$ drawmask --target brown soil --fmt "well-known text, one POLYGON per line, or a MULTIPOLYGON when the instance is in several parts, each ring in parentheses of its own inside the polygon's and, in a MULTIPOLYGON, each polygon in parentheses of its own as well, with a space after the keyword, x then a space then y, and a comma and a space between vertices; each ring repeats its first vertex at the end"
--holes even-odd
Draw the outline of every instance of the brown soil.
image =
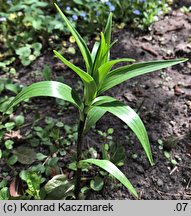
MULTIPOLYGON (((190 70, 191 66, 190 62, 191 58, 191 45, 189 44, 191 29, 191 14, 184 15, 176 10, 168 16, 153 25, 151 32, 149 34, 141 35, 127 31, 120 32, 115 35, 119 41, 118 45, 113 50, 113 57, 129 57, 134 58, 139 61, 158 59, 169 59, 177 57, 185 57, 189 58, 189 62, 165 70, 142 76, 131 80, 116 87, 114 91, 110 91, 109 93, 128 104, 132 107, 139 110, 140 115, 144 122, 148 131, 155 163, 153 167, 150 166, 138 142, 135 139, 133 145, 123 139, 126 132, 119 124, 121 123, 110 116, 105 118, 100 121, 99 126, 108 125, 108 121, 116 129, 116 140, 122 139, 127 152, 125 165, 123 171, 141 194, 141 199, 191 199, 191 168, 190 164, 191 154, 191 133, 190 129, 191 119, 191 72, 190 70), (171 151, 172 157, 178 161, 178 165, 174 165, 163 155, 165 150, 171 151), (164 140, 164 150, 159 149, 158 139, 164 140), (133 152, 139 156, 136 160, 132 159, 133 152)), ((125 189, 121 190, 111 190, 112 185, 108 183, 108 186, 99 197, 101 199, 133 199, 125 189)), ((96 195, 91 198, 97 198, 96 195)))

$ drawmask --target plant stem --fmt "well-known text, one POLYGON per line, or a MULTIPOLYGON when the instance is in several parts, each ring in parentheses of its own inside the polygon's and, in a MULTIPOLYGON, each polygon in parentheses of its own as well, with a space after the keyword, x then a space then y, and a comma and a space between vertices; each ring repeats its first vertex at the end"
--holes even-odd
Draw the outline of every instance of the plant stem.
POLYGON ((84 135, 83 132, 85 122, 86 118, 85 116, 83 120, 80 120, 78 128, 78 132, 77 145, 77 165, 76 180, 75 191, 75 195, 76 199, 79 199, 79 196, 81 188, 81 169, 79 165, 79 163, 81 159, 82 152, 83 140, 84 135))

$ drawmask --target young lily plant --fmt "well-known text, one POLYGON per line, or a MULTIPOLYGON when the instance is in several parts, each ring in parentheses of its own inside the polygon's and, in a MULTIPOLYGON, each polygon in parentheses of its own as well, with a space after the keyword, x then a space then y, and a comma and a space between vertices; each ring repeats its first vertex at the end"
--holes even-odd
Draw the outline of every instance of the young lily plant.
POLYGON ((76 174, 75 197, 79 200, 81 175, 82 167, 87 163, 98 166, 108 172, 118 180, 137 198, 138 194, 130 182, 126 177, 113 163, 108 160, 94 159, 90 158, 86 159, 82 159, 83 139, 91 127, 108 111, 126 123, 136 136, 142 146, 151 165, 154 164, 148 137, 144 124, 137 113, 127 105, 110 96, 103 96, 103 93, 121 83, 134 77, 187 61, 185 59, 163 60, 146 62, 131 64, 114 69, 112 69, 115 64, 122 62, 134 62, 134 59, 126 58, 110 60, 110 50, 113 44, 111 41, 112 15, 110 13, 105 28, 101 35, 100 43, 96 42, 91 52, 83 39, 57 5, 55 4, 57 9, 74 38, 81 52, 86 67, 86 71, 76 66, 66 59, 58 52, 54 50, 54 54, 66 65, 79 76, 82 81, 84 86, 83 97, 77 94, 74 89, 67 85, 56 81, 44 81, 35 83, 23 89, 14 99, 9 105, 8 109, 29 98, 40 96, 48 96, 65 100, 73 104, 79 110, 79 121, 77 147, 77 169, 76 174))

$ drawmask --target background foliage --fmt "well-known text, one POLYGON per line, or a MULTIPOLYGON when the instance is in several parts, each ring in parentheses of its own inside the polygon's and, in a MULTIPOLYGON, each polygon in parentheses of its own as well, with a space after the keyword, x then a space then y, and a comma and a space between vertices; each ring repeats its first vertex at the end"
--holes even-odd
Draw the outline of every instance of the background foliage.
MULTIPOLYGON (((0 0, 0 47, 2 48, 0 54, 0 61, 9 58, 9 61, 0 66, 5 71, 15 73, 15 69, 9 67, 5 69, 5 67, 13 63, 16 59, 10 58, 16 55, 24 66, 28 65, 36 59, 40 54, 43 47, 47 44, 53 44, 53 41, 58 40, 59 36, 68 31, 53 6, 52 2, 46 0, 42 1, 34 0, 0 0)), ((103 28, 102 24, 106 22, 107 17, 110 11, 114 13, 114 20, 117 27, 122 29, 125 25, 145 30, 155 21, 157 21, 159 16, 166 13, 169 9, 167 2, 167 0, 156 1, 152 0, 103 0, 69 0, 71 1, 56 0, 57 3, 74 25, 78 25, 79 32, 85 35, 95 35, 97 31, 103 28)))

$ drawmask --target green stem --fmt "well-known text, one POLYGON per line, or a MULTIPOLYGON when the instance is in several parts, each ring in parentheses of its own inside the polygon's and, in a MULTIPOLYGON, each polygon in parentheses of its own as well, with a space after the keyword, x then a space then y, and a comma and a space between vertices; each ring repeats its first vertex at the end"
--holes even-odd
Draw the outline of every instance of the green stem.
POLYGON ((81 188, 81 169, 79 163, 81 159, 83 143, 83 139, 84 135, 83 133, 86 117, 85 115, 83 119, 84 120, 80 120, 78 128, 78 132, 77 145, 77 165, 76 180, 75 191, 75 195, 76 199, 79 199, 79 196, 81 188))

